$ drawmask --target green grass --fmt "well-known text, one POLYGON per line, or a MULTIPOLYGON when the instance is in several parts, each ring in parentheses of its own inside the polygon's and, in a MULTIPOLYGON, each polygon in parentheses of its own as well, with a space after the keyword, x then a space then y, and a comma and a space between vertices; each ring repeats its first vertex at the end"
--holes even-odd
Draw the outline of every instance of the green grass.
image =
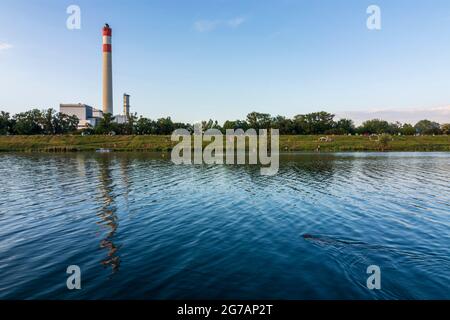
MULTIPOLYGON (((159 152, 170 151, 176 143, 171 141, 170 136, 158 136, 154 135, 142 136, 92 136, 64 135, 62 136, 0 136, 0 151, 28 151, 51 152, 92 151, 101 148, 111 149, 115 151, 136 151, 159 152)), ((320 136, 280 136, 280 151, 284 152, 311 151, 316 151, 320 144, 320 152, 372 151, 380 151, 380 143, 363 136, 333 136, 331 142, 319 142, 320 136)), ((394 136, 385 149, 387 151, 450 151, 450 136, 394 136)))
MULTIPOLYGON (((319 145, 322 152, 334 152, 357 151, 380 151, 380 144, 376 141, 371 141, 369 137, 359 136, 332 136, 332 142, 318 142, 319 136, 280 136, 280 151, 315 151, 319 145)), ((450 151, 450 136, 393 136, 393 141, 390 141, 384 151, 450 151)))

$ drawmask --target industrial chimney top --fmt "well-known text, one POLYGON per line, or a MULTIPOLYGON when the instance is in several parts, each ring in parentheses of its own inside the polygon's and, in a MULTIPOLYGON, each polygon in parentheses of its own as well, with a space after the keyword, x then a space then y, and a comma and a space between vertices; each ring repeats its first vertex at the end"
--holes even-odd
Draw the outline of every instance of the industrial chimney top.
POLYGON ((109 25, 110 24, 105 23, 105 26, 103 28, 103 36, 107 36, 111 37, 112 35, 112 30, 109 25))

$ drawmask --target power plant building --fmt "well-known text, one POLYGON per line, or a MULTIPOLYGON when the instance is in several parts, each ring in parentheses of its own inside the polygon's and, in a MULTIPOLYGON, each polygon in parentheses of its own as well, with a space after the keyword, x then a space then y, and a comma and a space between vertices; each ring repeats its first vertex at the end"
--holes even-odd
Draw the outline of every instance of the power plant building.
POLYGON ((60 112, 64 114, 72 116, 76 116, 79 120, 78 129, 86 128, 90 126, 95 127, 103 116, 103 112, 88 105, 79 103, 80 104, 60 104, 60 112))

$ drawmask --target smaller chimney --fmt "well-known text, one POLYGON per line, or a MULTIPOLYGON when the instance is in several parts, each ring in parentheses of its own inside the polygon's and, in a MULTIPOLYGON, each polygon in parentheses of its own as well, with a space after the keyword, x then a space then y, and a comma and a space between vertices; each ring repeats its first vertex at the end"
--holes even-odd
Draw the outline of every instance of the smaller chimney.
POLYGON ((125 116, 129 116, 130 110, 130 95, 129 95, 125 93, 123 97, 123 113, 125 116))

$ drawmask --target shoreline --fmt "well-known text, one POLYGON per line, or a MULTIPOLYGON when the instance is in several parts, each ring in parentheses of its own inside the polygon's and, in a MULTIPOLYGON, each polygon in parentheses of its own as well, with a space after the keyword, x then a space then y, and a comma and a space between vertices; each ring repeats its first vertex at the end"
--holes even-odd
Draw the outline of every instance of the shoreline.
MULTIPOLYGON (((156 135, 110 136, 93 135, 89 136, 67 135, 59 136, 0 136, 0 152, 44 152, 48 153, 57 152, 76 152, 95 151, 99 149, 106 149, 116 152, 170 152, 177 143, 172 141, 170 136, 156 135)), ((379 142, 371 140, 366 136, 329 136, 332 140, 328 142, 320 142, 319 140, 323 135, 306 136, 292 135, 282 135, 280 139, 280 154, 290 154, 298 152, 317 152, 320 145, 320 153, 355 152, 450 152, 450 136, 446 135, 434 136, 393 136, 391 141, 382 149, 379 142)))

